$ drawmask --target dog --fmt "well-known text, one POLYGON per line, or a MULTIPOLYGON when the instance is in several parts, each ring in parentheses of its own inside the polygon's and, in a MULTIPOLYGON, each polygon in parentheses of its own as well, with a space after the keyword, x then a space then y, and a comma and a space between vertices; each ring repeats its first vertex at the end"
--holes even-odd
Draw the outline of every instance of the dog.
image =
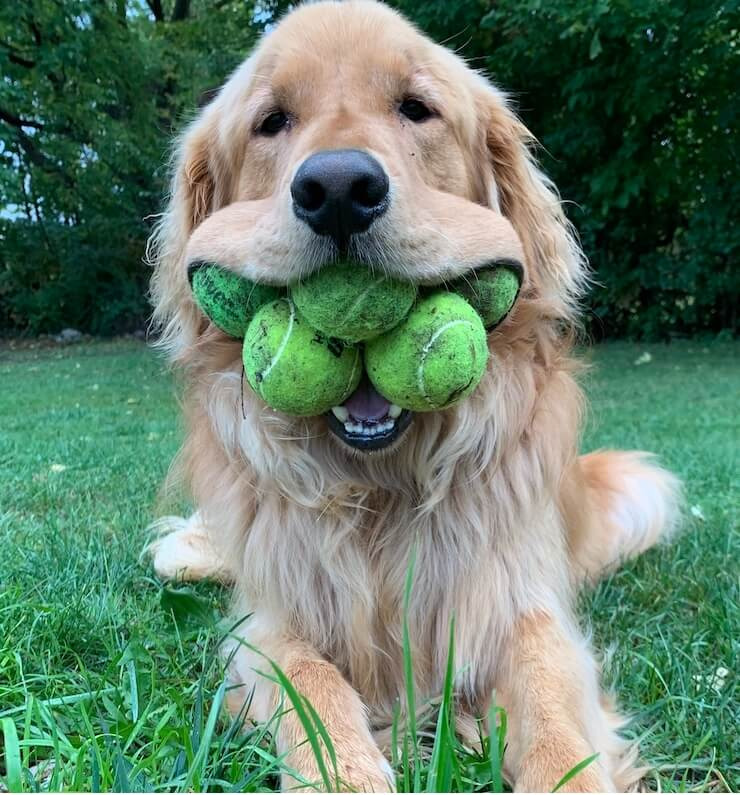
MULTIPOLYGON (((155 569, 162 577, 215 577, 234 584, 235 615, 250 617, 238 627, 229 658, 229 709, 236 714, 248 703, 251 720, 266 721, 281 702, 268 660, 273 660, 314 707, 334 744, 339 787, 383 792, 394 785, 385 753, 395 704, 404 704, 403 625, 407 620, 419 705, 441 693, 453 617, 457 672, 454 685, 460 732, 495 701, 509 715, 504 775, 517 791, 547 791, 587 756, 599 756, 565 785, 573 791, 624 791, 640 777, 635 750, 617 733, 622 721, 599 686, 598 666, 573 610, 577 589, 668 536, 676 523, 679 482, 642 452, 577 453, 584 401, 576 379, 580 366, 573 351, 579 328, 579 301, 588 285, 587 265, 554 188, 532 157, 534 138, 513 112, 504 94, 450 51, 430 41, 392 9, 371 0, 301 4, 272 29, 185 131, 176 144, 170 200, 151 240, 153 318, 160 345, 183 374, 186 438, 175 468, 191 492, 198 513, 173 523, 153 547, 155 569), (285 286, 342 257, 419 285, 441 284, 501 260, 519 262, 524 278, 514 311, 489 336, 489 369, 471 397, 446 411, 418 413, 394 424, 370 453, 355 430, 372 433, 374 419, 356 406, 390 407, 364 380, 348 427, 346 405, 327 416, 296 418, 271 410, 243 382, 240 344, 209 323, 190 295, 188 264, 212 260, 255 282, 285 286), (410 603, 404 608, 404 586, 414 556, 410 603)), ((283 788, 307 787, 320 779, 320 771, 295 712, 286 712, 275 739, 286 760, 283 788)))

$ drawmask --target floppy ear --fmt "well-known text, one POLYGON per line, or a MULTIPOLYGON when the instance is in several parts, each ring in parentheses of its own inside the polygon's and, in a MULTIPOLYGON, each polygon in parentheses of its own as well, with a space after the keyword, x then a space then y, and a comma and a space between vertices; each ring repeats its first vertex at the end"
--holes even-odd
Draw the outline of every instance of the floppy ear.
POLYGON ((156 345, 168 352, 173 359, 181 358, 207 324, 202 314, 198 311, 191 295, 184 256, 189 237, 195 228, 212 213, 232 201, 232 182, 237 178, 241 153, 244 148, 242 115, 232 110, 242 106, 251 88, 255 59, 253 55, 242 63, 210 102, 177 140, 175 144, 169 202, 150 239, 147 249, 147 259, 154 269, 150 285, 150 298, 153 305, 152 325, 158 334, 156 345))
POLYGON ((536 143, 534 137, 509 107, 503 95, 487 84, 483 110, 486 148, 498 190, 498 200, 502 214, 509 219, 523 243, 530 272, 529 279, 545 309, 557 319, 573 326, 577 322, 578 304, 588 282, 587 264, 571 225, 564 214, 558 193, 552 183, 537 166, 531 151, 536 143))
POLYGON ((158 334, 156 344, 176 359, 196 338, 203 320, 193 303, 183 259, 186 246, 191 233, 214 209, 216 181, 212 150, 216 141, 217 110, 214 106, 205 109, 176 142, 173 160, 173 173, 168 204, 149 241, 146 257, 154 269, 150 285, 150 298, 153 305, 152 324, 158 334))

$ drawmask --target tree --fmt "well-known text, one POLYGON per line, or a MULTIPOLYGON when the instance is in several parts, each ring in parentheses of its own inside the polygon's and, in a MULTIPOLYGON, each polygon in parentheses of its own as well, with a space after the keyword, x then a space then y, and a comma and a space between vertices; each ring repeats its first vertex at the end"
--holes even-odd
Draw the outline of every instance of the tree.
POLYGON ((251 2, 137 2, 133 0, 33 0, 20 5, 4 4, 0 12, 0 66, 4 80, 0 84, 0 199, 5 210, 0 220, 4 252, 0 277, 0 327, 48 331, 68 325, 98 333, 112 333, 141 325, 146 313, 147 270, 142 260, 149 220, 161 205, 165 186, 167 150, 172 136, 205 89, 218 86, 248 51, 259 31, 251 2))

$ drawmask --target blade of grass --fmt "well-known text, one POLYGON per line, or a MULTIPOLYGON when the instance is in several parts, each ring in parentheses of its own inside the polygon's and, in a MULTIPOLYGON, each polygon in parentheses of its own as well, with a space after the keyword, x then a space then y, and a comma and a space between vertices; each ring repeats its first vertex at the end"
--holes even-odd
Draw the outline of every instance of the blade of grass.
POLYGON ((89 751, 91 760, 93 785, 92 792, 101 792, 100 772, 102 765, 102 759, 100 747, 97 736, 89 717, 86 707, 83 702, 80 706, 80 713, 85 727, 89 735, 90 746, 89 751))
POLYGON ((90 745, 90 741, 85 741, 80 746, 77 751, 74 761, 70 766, 74 772, 69 787, 72 792, 81 792, 86 788, 87 780, 86 759, 90 745))
MULTIPOLYGON (((92 699, 100 695, 113 693, 118 689, 114 686, 110 686, 102 689, 73 695, 57 697, 45 700, 37 700, 37 703, 45 706, 49 708, 54 708, 66 705, 71 705, 92 699)), ((0 711, 0 718, 8 717, 22 713, 27 709, 25 704, 20 706, 0 711)))
POLYGON ((336 754, 331 738, 322 720, 309 700, 304 697, 304 703, 312 718, 317 731, 322 739, 326 748, 334 773, 335 781, 338 786, 340 784, 337 765, 336 754))
POLYGON ((451 778, 450 774, 451 758, 454 754, 452 746, 453 741, 450 723, 453 717, 454 639, 455 620, 453 616, 450 622, 450 629, 446 669, 441 703, 439 709, 436 729, 426 788, 426 792, 450 792, 451 778))
POLYGON ((91 746, 90 749, 92 792, 102 792, 101 783, 100 766, 99 749, 95 746, 91 746))
POLYGON ((413 583, 414 571, 416 559, 416 543, 413 543, 411 550, 404 591, 403 620, 403 658, 407 708, 407 718, 404 736, 403 758, 404 766, 404 781, 407 791, 417 792, 421 790, 421 765, 418 744, 416 718, 416 703, 413 672, 413 663, 408 618, 408 614, 413 583), (410 789, 408 778, 408 765, 413 762, 413 790, 410 789), (408 751, 409 735, 413 752, 413 760, 410 760, 408 751))
MULTIPOLYGON (((314 724, 305 706, 305 701, 295 688, 289 679, 274 661, 268 660, 280 684, 284 689, 301 724, 314 754, 323 784, 328 791, 334 791, 324 759, 320 744, 318 727, 314 724)), ((335 766, 335 779, 337 778, 335 766)))
POLYGON ((24 720, 23 738, 29 745, 23 746, 22 757, 22 761, 23 767, 28 768, 30 767, 30 744, 32 737, 33 715, 32 703, 27 699, 24 720))
POLYGON ((131 793, 133 790, 129 776, 130 765, 118 748, 114 752, 114 791, 120 793, 131 793))
POLYGON ((4 748, 6 779, 6 784, 8 791, 14 793, 23 791, 22 782, 22 774, 20 750, 15 722, 8 718, 4 718, 1 723, 4 742, 4 748))
POLYGON ((60 772, 62 765, 62 757, 60 745, 60 735, 64 743, 66 752, 72 747, 71 743, 65 733, 60 730, 51 710, 42 702, 35 700, 34 705, 38 713, 40 719, 48 728, 50 732, 54 751, 54 763, 52 772, 52 776, 49 782, 49 790, 55 791, 60 789, 59 783, 60 772))
POLYGON ((226 681, 222 681, 214 697, 203 732, 199 736, 199 745, 189 769, 184 787, 185 791, 203 791, 202 782, 212 740, 224 697, 227 685, 226 681))
POLYGON ((126 664, 127 671, 130 685, 130 700, 131 718, 133 723, 137 723, 139 715, 139 698, 137 674, 135 660, 131 659, 126 664))
POLYGON ((567 783, 571 780, 583 770, 595 761, 599 756, 598 752, 583 760, 576 765, 564 775, 556 785, 552 791, 556 792, 567 783))
POLYGON ((502 759, 505 748, 506 722, 506 712, 495 704, 495 691, 491 698, 491 704, 488 711, 488 753, 491 772, 491 788, 493 792, 503 793, 502 759))

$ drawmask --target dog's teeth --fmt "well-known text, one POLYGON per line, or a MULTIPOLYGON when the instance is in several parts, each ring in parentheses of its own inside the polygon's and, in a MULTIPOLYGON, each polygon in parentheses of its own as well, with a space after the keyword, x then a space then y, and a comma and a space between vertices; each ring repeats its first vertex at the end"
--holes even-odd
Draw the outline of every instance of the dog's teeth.
POLYGON ((331 409, 334 416, 341 422, 346 424, 349 419, 349 413, 347 409, 343 406, 335 406, 331 409))
MULTIPOLYGON (((366 438, 372 438, 392 430, 395 425, 395 419, 388 419, 384 422, 380 423, 374 423, 354 422, 348 418, 343 424, 345 431, 349 434, 362 436, 366 438)), ((336 414, 336 409, 341 407, 335 407, 331 410, 336 414)))
POLYGON ((399 417, 403 410, 401 407, 395 404, 391 404, 389 409, 388 414, 393 420, 399 417))

